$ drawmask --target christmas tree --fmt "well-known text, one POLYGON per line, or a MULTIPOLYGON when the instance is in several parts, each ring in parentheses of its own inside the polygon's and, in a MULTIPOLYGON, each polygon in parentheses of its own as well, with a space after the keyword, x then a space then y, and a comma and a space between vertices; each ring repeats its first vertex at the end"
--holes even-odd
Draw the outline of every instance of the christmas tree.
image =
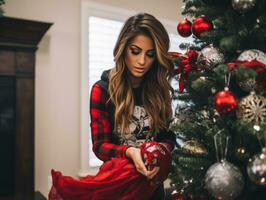
POLYGON ((177 30, 180 35, 184 37, 193 36, 194 40, 193 44, 183 44, 179 47, 186 49, 186 53, 182 54, 178 52, 169 52, 176 67, 176 76, 179 86, 175 93, 175 98, 178 102, 175 112, 175 117, 170 127, 177 135, 177 146, 173 152, 173 165, 170 175, 171 183, 174 189, 173 199, 218 199, 259 200, 266 199, 266 96, 266 0, 183 0, 184 6, 182 13, 186 18, 178 23, 177 30))

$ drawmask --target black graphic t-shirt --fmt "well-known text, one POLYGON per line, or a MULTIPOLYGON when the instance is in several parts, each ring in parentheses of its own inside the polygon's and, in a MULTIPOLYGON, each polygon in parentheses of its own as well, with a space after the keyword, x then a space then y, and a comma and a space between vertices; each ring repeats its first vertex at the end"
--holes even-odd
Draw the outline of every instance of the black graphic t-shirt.
POLYGON ((119 131, 119 127, 118 130, 118 136, 121 143, 122 144, 133 146, 137 147, 146 141, 152 141, 153 139, 151 131, 151 125, 150 120, 151 120, 143 105, 142 106, 141 95, 141 87, 133 89, 133 93, 135 101, 135 105, 133 114, 131 122, 129 126, 129 129, 130 133, 128 134, 121 134, 119 131))

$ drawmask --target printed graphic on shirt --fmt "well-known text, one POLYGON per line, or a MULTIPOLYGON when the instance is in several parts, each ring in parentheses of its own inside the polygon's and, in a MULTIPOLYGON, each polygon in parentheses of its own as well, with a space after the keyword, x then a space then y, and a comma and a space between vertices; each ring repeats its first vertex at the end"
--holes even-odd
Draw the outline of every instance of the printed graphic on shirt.
POLYGON ((130 133, 128 134, 117 134, 119 135, 121 144, 124 144, 134 146, 138 146, 142 144, 143 142, 147 141, 151 141, 153 140, 151 132, 150 122, 150 118, 147 113, 143 106, 135 106, 134 109, 133 118, 129 126, 130 133))

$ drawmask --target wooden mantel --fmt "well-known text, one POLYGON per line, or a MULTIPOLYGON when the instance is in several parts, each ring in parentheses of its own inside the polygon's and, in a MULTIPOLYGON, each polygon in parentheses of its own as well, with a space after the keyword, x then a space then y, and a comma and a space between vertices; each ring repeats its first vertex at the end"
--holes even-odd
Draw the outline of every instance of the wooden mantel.
POLYGON ((6 45, 10 46, 30 48, 37 48, 38 43, 39 43, 43 36, 53 23, 49 23, 36 21, 22 19, 9 17, 3 17, 5 16, 1 17, 0 18, 0 45, 6 46, 6 45))
POLYGON ((0 17, 0 98, 0 147, 0 156, 7 161, 0 164, 0 177, 5 177, 8 182, 7 192, 3 189, 6 185, 0 178, 0 188, 2 185, 2 190, 0 190, 0 199, 11 200, 25 200, 42 199, 35 194, 34 183, 34 90, 35 68, 35 54, 38 44, 46 32, 53 23, 42 22, 8 17, 0 17), (9 97, 5 98, 6 93, 9 97))

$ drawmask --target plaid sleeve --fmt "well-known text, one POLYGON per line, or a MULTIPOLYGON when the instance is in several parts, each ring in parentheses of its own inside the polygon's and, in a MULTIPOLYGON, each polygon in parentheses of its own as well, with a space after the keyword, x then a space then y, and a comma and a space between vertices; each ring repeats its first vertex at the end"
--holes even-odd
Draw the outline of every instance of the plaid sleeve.
POLYGON ((106 109, 107 95, 107 91, 100 85, 96 83, 97 84, 94 84, 91 91, 90 102, 91 129, 93 148, 93 150, 97 157, 102 160, 105 161, 109 160, 112 157, 125 157, 125 152, 128 147, 129 146, 123 145, 117 145, 111 142, 111 134, 110 117, 106 109))

